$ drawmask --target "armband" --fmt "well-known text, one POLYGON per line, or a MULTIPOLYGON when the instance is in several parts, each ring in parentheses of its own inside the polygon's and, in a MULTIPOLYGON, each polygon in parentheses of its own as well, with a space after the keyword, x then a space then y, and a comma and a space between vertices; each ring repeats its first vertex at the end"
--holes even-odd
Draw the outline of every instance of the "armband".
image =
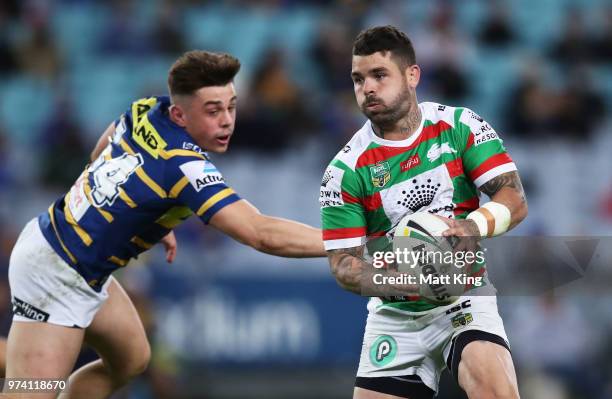
POLYGON ((474 220, 479 230, 481 237, 490 237, 500 235, 506 232, 509 227, 511 219, 511 213, 507 206, 494 201, 491 201, 484 204, 479 208, 469 214, 466 219, 474 220))

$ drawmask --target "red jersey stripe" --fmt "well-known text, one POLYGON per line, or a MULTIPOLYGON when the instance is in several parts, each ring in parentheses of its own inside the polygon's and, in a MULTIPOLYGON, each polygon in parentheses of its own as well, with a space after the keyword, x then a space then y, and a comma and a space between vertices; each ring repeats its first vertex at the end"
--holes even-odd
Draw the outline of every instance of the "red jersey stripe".
POLYGON ((409 146, 405 147, 397 147, 381 146, 367 150, 357 159, 356 168, 375 164, 378 162, 386 160, 395 156, 406 152, 415 148, 422 143, 426 141, 439 136, 442 132, 451 128, 450 125, 443 121, 439 121, 438 123, 423 128, 423 129, 417 140, 409 146))
POLYGON ((471 180, 474 181, 479 177, 490 170, 496 167, 504 164, 513 162, 509 155, 506 153, 500 153, 502 154, 497 154, 490 157, 476 168, 469 173, 471 180))
POLYGON ((453 212, 455 216, 463 213, 467 211, 472 211, 479 208, 479 197, 475 196, 463 202, 456 204, 455 208, 454 208, 453 212))
POLYGON ((468 139, 466 144, 465 151, 467 151, 474 143, 474 135, 471 131, 468 136, 468 139))
POLYGON ((348 228, 327 229, 323 230, 323 240, 329 240, 349 238, 361 237, 366 235, 366 227, 350 227, 348 228))
POLYGON ((374 194, 363 198, 363 205, 366 211, 374 211, 381 207, 382 207, 382 200, 379 192, 378 192, 374 194))
POLYGON ((353 196, 347 192, 343 191, 342 192, 342 198, 345 203, 358 203, 360 202, 359 199, 353 196))
POLYGON ((451 179, 457 176, 462 175, 464 171, 463 168, 463 164, 461 158, 457 158, 457 159, 450 161, 445 164, 451 179))

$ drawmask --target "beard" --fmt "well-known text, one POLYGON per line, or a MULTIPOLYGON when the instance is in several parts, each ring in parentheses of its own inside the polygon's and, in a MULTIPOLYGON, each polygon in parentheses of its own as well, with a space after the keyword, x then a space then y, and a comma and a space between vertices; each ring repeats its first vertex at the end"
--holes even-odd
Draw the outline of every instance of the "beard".
POLYGON ((378 126, 383 127, 392 126, 407 115, 411 107, 411 94, 406 84, 404 83, 402 88, 396 97, 388 104, 387 104, 377 97, 367 97, 361 105, 361 109, 365 116, 373 123, 378 126), (366 104, 376 101, 382 108, 378 110, 371 110, 367 108, 366 104))

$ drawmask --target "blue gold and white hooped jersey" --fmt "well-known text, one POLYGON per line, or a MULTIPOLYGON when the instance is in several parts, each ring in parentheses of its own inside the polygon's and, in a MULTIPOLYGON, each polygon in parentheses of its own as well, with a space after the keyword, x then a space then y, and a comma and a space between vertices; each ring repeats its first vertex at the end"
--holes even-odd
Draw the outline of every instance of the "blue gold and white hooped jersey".
POLYGON ((98 291, 111 273, 118 268, 126 265, 130 259, 150 248, 175 227, 194 213, 205 223, 222 208, 240 199, 236 193, 225 184, 223 177, 185 130, 172 122, 168 117, 169 97, 151 97, 135 101, 129 110, 115 122, 115 131, 109 144, 98 158, 85 169, 67 194, 52 204, 48 210, 39 216, 39 223, 43 234, 58 254, 81 274, 92 288, 98 291))

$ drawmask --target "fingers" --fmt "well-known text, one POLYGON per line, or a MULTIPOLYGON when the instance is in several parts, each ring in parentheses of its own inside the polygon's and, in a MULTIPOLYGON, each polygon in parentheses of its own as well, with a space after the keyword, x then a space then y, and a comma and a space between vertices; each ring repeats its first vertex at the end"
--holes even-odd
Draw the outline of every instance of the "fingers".
POLYGON ((166 259, 168 263, 173 263, 173 262, 175 259, 177 250, 176 245, 172 246, 166 246, 166 259))
POLYGON ((176 257, 177 249, 177 242, 173 232, 169 232, 165 237, 163 237, 161 241, 164 246, 166 253, 166 261, 172 264, 176 257))

